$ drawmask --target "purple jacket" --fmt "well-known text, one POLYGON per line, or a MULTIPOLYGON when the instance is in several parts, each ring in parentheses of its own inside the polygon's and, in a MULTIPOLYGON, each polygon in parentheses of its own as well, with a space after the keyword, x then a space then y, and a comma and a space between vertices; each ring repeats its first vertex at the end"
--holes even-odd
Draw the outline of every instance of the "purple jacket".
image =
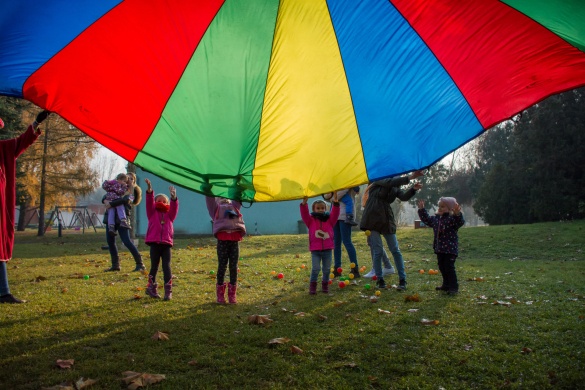
POLYGON ((333 229, 338 219, 340 211, 340 205, 334 203, 328 220, 324 222, 310 215, 308 204, 304 204, 300 203, 300 213, 303 221, 308 228, 309 232, 309 251, 324 250, 330 250, 334 248, 334 234, 333 229))
POLYGON ((428 226, 433 228, 434 234, 433 248, 435 253, 440 253, 458 255, 458 229, 465 224, 463 214, 455 215, 451 215, 448 213, 441 215, 429 216, 429 215, 426 209, 418 209, 418 214, 422 222, 423 222, 428 226))
POLYGON ((242 215, 240 212, 241 203, 233 200, 229 203, 223 202, 223 198, 206 196, 206 203, 210 217, 212 218, 213 224, 213 232, 214 236, 221 231, 232 232, 241 231, 243 236, 246 234, 246 230, 242 215))
POLYGON ((102 188, 106 191, 106 200, 111 201, 121 197, 124 195, 128 188, 127 184, 122 184, 118 182, 119 181, 115 180, 107 180, 102 184, 102 188))
POLYGON ((148 226, 145 241, 146 244, 163 244, 173 246, 174 229, 173 224, 178 212, 179 204, 178 199, 172 200, 170 202, 170 208, 168 212, 163 212, 155 210, 154 192, 146 192, 146 197, 145 201, 146 207, 146 212, 148 219, 148 226))

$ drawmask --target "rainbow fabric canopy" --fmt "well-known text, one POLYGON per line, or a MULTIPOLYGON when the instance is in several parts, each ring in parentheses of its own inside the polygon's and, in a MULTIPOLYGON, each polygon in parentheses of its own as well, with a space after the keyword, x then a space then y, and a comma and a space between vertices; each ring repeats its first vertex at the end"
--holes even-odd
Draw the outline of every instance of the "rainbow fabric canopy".
POLYGON ((422 0, 82 0, 53 0, 42 5, 33 0, 4 1, 0 6, 0 94, 22 98, 55 112, 116 154, 148 171, 184 187, 200 192, 250 201, 276 201, 311 196, 426 167, 498 123, 509 118, 550 95, 585 85, 585 2, 581 0, 422 0))

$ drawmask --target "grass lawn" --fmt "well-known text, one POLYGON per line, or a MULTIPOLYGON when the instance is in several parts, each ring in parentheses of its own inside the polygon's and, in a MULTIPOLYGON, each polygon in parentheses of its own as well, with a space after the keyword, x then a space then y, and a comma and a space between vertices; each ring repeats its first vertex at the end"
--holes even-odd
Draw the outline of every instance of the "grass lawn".
MULTIPOLYGON (((526 225, 462 228, 460 232, 460 257, 456 261, 461 293, 454 298, 435 291, 441 277, 427 272, 437 268, 430 229, 400 228, 398 238, 406 263, 409 289, 403 293, 391 288, 384 290, 374 304, 370 299, 376 290, 363 287, 371 281, 362 278, 342 289, 333 283, 330 294, 307 295, 310 258, 307 235, 251 236, 241 242, 238 305, 215 305, 215 280, 209 271, 216 270, 215 238, 209 237, 176 238, 172 265, 175 278, 172 302, 145 297, 146 275, 134 273, 131 255, 123 248, 122 273, 103 273, 109 264, 109 252, 102 249, 105 232, 79 234, 67 231, 61 239, 53 232, 39 239, 33 231, 17 233, 14 257, 7 265, 12 294, 29 301, 21 305, 0 305, 0 389, 41 389, 89 378, 97 381, 90 389, 118 389, 127 387, 121 379, 125 371, 165 375, 165 380, 147 387, 154 389, 214 389, 218 388, 387 389, 568 389, 585 388, 585 221, 526 225), (267 315, 273 321, 263 325, 248 323, 249 315, 267 315), (58 368, 57 360, 74 359, 72 368, 58 368), (169 340, 153 340, 156 331, 167 333, 169 340), (287 338, 283 344, 268 344, 274 338, 287 338), (283 279, 274 278, 272 271, 285 274, 283 279)), ((363 232, 353 233, 360 263, 370 269, 371 261, 363 232)), ((142 242, 139 247, 148 269, 148 248, 142 242)), ((390 285, 398 283, 394 274, 386 281, 390 285)), ((344 251, 344 274, 350 268, 344 251)))

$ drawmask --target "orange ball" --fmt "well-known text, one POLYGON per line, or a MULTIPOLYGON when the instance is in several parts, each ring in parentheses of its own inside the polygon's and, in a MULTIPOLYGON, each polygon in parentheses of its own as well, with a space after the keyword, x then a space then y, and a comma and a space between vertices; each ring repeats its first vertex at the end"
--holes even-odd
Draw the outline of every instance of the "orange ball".
POLYGON ((425 272, 425 270, 424 269, 420 269, 419 272, 420 274, 424 274, 425 272))

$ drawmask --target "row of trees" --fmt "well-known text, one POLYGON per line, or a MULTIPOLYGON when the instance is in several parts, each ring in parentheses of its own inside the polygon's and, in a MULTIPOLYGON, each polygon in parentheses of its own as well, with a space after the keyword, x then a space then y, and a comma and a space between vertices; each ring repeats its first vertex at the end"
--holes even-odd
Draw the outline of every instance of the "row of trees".
POLYGON ((585 218, 585 87, 551 97, 526 110, 516 117, 493 128, 453 154, 447 162, 443 161, 432 167, 424 180, 425 186, 418 196, 430 204, 436 204, 441 195, 455 196, 461 204, 471 206, 487 224, 515 224, 585 218))
MULTIPOLYGON (((40 218, 38 234, 44 235, 44 211, 52 209, 54 205, 65 206, 75 206, 76 198, 92 193, 98 185, 98 171, 92 167, 91 162, 99 147, 97 143, 57 115, 52 115, 42 123, 42 135, 17 161, 17 200, 20 211, 38 206, 40 218)), ((22 134, 41 109, 26 101, 7 97, 0 97, 0 117, 5 121, 5 128, 0 131, 0 139, 9 139, 22 134)), ((21 212, 17 230, 24 230, 25 213, 21 212)))

